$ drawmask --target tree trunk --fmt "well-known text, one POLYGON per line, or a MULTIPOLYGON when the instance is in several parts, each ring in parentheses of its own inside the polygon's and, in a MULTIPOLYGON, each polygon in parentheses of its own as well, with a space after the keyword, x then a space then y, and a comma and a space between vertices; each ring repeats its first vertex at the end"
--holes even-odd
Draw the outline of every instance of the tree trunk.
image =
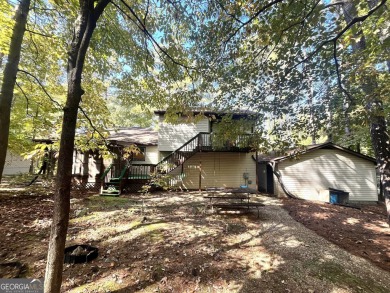
POLYGON ((387 220, 390 226, 390 153, 389 136, 387 132, 387 127, 385 117, 374 113, 382 113, 383 107, 382 103, 376 101, 368 105, 369 109, 368 110, 372 113, 371 120, 370 130, 371 138, 377 162, 377 166, 380 178, 381 189, 383 193, 383 197, 385 201, 387 212, 387 220))
POLYGON ((0 70, 2 68, 4 55, 3 53, 0 53, 0 70))
MULTIPOLYGON (((364 74, 362 89, 365 95, 365 107, 370 120, 370 136, 376 159, 378 171, 380 176, 381 189, 384 197, 387 211, 387 220, 390 226, 390 148, 389 135, 387 131, 387 124, 384 112, 383 103, 381 99, 376 92, 378 86, 377 84, 376 75, 372 73, 375 69, 373 65, 371 70, 373 70, 361 74, 364 74)), ((350 22, 357 14, 356 8, 351 0, 343 5, 344 16, 347 22, 350 22)), ((360 39, 352 46, 354 52, 362 51, 366 49, 366 41, 362 30, 359 30, 356 36, 360 39)))
POLYGON ((67 72, 68 76, 68 89, 66 105, 64 109, 61 137, 57 171, 56 188, 54 198, 54 207, 46 268, 44 288, 45 293, 53 293, 60 292, 61 287, 65 245, 69 219, 72 160, 73 151, 78 109, 81 98, 84 92, 81 86, 82 73, 86 54, 97 21, 104 9, 111 0, 100 0, 95 7, 94 0, 80 0, 79 14, 74 26, 73 38, 69 52, 67 72))
POLYGON ((15 14, 15 23, 13 29, 8 58, 4 71, 0 95, 0 173, 0 184, 2 176, 7 152, 10 120, 11 107, 17 72, 20 59, 21 47, 26 26, 28 13, 30 8, 30 0, 21 0, 15 14))

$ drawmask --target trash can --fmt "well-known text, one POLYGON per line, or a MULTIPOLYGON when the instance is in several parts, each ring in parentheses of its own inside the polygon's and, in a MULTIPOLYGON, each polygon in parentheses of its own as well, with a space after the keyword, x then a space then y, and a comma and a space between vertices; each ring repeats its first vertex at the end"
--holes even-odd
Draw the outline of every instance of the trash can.
POLYGON ((333 204, 339 203, 338 202, 338 197, 337 193, 334 193, 330 192, 330 198, 329 202, 333 204))

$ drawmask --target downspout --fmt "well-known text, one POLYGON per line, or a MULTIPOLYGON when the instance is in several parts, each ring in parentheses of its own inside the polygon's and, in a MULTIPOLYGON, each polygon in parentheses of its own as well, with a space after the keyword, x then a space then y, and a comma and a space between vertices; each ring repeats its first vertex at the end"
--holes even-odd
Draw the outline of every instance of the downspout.
POLYGON ((281 172, 275 171, 275 165, 276 165, 275 161, 270 161, 269 163, 272 168, 273 174, 277 177, 278 181, 284 192, 289 198, 300 199, 300 198, 289 191, 284 184, 280 173, 281 172))
POLYGON ((255 168, 256 167, 255 171, 256 175, 256 191, 259 191, 259 187, 258 176, 259 176, 258 171, 258 151, 256 149, 256 164, 255 168))

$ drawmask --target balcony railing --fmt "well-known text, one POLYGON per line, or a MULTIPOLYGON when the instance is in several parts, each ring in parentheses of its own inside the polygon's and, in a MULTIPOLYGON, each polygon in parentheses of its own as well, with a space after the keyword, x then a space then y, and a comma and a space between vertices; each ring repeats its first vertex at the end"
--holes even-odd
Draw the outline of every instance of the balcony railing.
POLYGON ((129 167, 129 172, 127 178, 130 179, 150 179, 150 174, 154 173, 155 171, 156 166, 153 164, 136 164, 138 165, 133 165, 129 167))
POLYGON ((162 160, 157 164, 157 170, 163 173, 167 173, 171 171, 184 163, 188 159, 198 152, 208 152, 212 151, 227 152, 249 152, 251 148, 252 134, 245 134, 237 136, 237 138, 233 140, 227 140, 223 141, 216 135, 209 133, 199 133, 182 146, 173 152, 162 160))

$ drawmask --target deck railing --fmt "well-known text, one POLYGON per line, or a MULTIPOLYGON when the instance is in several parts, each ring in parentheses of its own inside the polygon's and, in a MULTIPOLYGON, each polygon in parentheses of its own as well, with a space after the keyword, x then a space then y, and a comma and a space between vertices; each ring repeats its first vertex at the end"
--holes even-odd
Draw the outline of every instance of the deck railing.
POLYGON ((250 147, 252 136, 251 134, 245 134, 237 136, 235 140, 228 140, 224 141, 219 137, 211 133, 199 133, 179 148, 160 161, 157 165, 151 164, 130 164, 127 168, 122 164, 112 164, 107 168, 102 176, 103 182, 108 181, 112 178, 129 179, 150 179, 151 174, 157 171, 161 173, 168 173, 180 166, 188 159, 199 152, 208 152, 212 151, 225 152, 246 152, 250 150, 250 147))
POLYGON ((182 146, 173 152, 162 160, 157 164, 157 170, 163 173, 167 173, 173 170, 184 163, 188 159, 198 152, 218 151, 223 152, 238 152, 249 151, 251 148, 250 144, 251 144, 252 135, 248 134, 238 135, 236 139, 222 142, 219 137, 211 133, 199 133, 182 146))
POLYGON ((136 164, 129 166, 129 172, 127 178, 130 179, 150 179, 150 174, 154 173, 155 171, 156 165, 152 164, 139 164, 135 165, 136 164))

